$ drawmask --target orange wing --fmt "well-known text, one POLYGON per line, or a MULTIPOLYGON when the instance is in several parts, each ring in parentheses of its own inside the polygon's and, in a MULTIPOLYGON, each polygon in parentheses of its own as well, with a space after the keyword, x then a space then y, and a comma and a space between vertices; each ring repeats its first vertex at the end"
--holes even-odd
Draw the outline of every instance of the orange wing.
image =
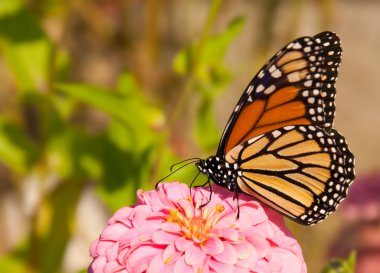
POLYGON ((339 40, 335 34, 328 32, 324 32, 315 37, 306 37, 300 38, 290 43, 276 54, 259 72, 250 83, 237 105, 225 129, 220 142, 217 155, 221 156, 225 154, 236 146, 259 135, 290 125, 315 125, 324 128, 327 117, 331 125, 335 111, 334 101, 335 93, 332 83, 337 78, 332 76, 340 62, 341 49, 334 42, 339 40), (323 100, 328 98, 332 100, 327 102, 331 115, 325 113, 326 104, 323 100), (330 36, 335 38, 330 42, 334 49, 326 44, 330 36))

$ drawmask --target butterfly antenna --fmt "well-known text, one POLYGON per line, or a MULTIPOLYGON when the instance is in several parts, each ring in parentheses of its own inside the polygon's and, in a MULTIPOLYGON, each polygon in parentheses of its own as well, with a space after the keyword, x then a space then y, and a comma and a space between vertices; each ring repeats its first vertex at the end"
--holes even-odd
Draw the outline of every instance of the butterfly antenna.
POLYGON ((191 158, 184 160, 176 163, 172 165, 171 165, 170 170, 172 173, 172 169, 176 166, 185 162, 192 161, 197 161, 201 159, 199 158, 191 158))
POLYGON ((166 176, 161 179, 156 183, 155 187, 156 191, 160 182, 161 183, 164 180, 172 175, 183 168, 190 164, 192 164, 199 160, 198 158, 191 158, 172 165, 170 168, 170 173, 166 176), (179 167, 173 171, 173 169, 172 167, 181 163, 184 163, 182 162, 188 162, 187 163, 179 167), (191 161, 189 162, 186 161, 191 161))

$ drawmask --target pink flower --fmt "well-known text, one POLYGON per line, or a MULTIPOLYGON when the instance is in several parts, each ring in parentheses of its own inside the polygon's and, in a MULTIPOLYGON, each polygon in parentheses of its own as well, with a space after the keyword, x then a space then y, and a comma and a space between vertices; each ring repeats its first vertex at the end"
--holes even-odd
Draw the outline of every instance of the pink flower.
POLYGON ((159 184, 158 189, 146 192, 138 191, 139 202, 134 207, 125 207, 117 211, 109 221, 107 226, 99 237, 91 246, 90 251, 93 261, 89 268, 89 272, 98 273, 130 272, 135 273, 145 272, 152 273, 158 272, 199 273, 224 272, 246 273, 251 272, 276 272, 291 273, 306 272, 306 268, 300 247, 284 226, 282 217, 268 209, 264 210, 260 204, 250 197, 243 195, 239 195, 240 207, 240 217, 237 221, 237 203, 232 193, 225 189, 214 185, 212 198, 206 206, 198 208, 209 200, 209 188, 192 188, 191 196, 188 186, 176 182, 159 184), (269 220, 267 213, 271 216, 269 220))

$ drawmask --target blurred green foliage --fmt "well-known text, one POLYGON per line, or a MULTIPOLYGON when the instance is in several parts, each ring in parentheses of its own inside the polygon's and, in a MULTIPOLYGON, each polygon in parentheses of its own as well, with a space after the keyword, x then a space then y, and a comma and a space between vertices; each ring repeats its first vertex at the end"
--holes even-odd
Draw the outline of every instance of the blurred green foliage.
POLYGON ((339 258, 331 260, 326 266, 323 270, 322 273, 355 273, 356 257, 356 253, 354 252, 353 251, 347 259, 339 259, 339 258))
MULTIPOLYGON (((152 189, 156 179, 168 173, 169 166, 180 159, 169 143, 171 126, 167 122, 164 111, 158 104, 149 100, 131 72, 126 71, 118 77, 118 82, 113 90, 84 83, 71 82, 67 75, 75 61, 51 41, 44 32, 39 19, 23 1, 1 0, 0 5, 0 41, 2 53, 17 85, 18 99, 17 119, 0 114, 0 160, 12 172, 19 175, 18 182, 33 174, 44 184, 53 173, 58 183, 47 192, 42 193, 42 199, 33 215, 31 230, 21 245, 8 255, 0 259, 0 272, 59 272, 66 247, 73 231, 75 210, 82 192, 88 183, 95 183, 98 196, 111 211, 134 203, 137 188, 152 189), (107 124, 95 133, 88 129, 88 125, 73 121, 82 108, 99 110, 107 116, 107 124)), ((204 153, 214 149, 218 142, 220 133, 216 126, 213 102, 215 97, 230 81, 230 74, 223 60, 226 51, 243 26, 242 19, 236 19, 221 33, 213 35, 206 34, 191 47, 180 51, 174 58, 173 68, 178 75, 187 79, 186 90, 198 90, 200 98, 199 108, 194 129, 197 143, 204 153)), ((190 168, 177 175, 183 181, 191 181, 195 171, 190 168)), ((216 8, 209 16, 215 16, 216 8)))
MULTIPOLYGON (((172 74, 179 78, 178 97, 170 108, 151 96, 153 90, 145 90, 138 80, 138 73, 132 70, 124 70, 117 77, 117 82, 113 88, 109 88, 71 80, 77 64, 75 58, 46 34, 43 19, 60 9, 63 1, 55 0, 34 1, 10 0, 0 0, 0 53, 14 81, 15 103, 11 113, 0 111, 0 162, 9 171, 13 190, 21 191, 24 182, 30 178, 37 179, 41 190, 39 202, 30 217, 30 227, 19 245, 0 258, 0 272, 39 272, 43 273, 62 272, 62 262, 69 240, 75 232, 75 213, 81 196, 86 188, 95 187, 97 196, 111 212, 135 202, 137 188, 152 189, 156 181, 168 174, 170 165, 182 159, 171 138, 177 125, 182 123, 181 116, 186 110, 190 96, 197 98, 194 122, 189 131, 193 137, 191 147, 195 147, 196 153, 208 155, 215 151, 221 132, 216 123, 215 100, 229 85, 233 77, 224 60, 227 51, 243 29, 245 21, 238 16, 217 33, 211 32, 221 5, 221 0, 211 1, 209 13, 202 34, 189 45, 179 50, 172 60, 172 74), (90 118, 82 118, 89 112, 101 113, 101 124, 92 124, 90 118)), ((176 174, 173 178, 188 183, 195 177, 196 169, 189 167, 176 174)), ((349 269, 351 259, 347 262, 340 262, 349 269)), ((326 272, 352 272, 348 271, 332 271, 333 265, 326 272)), ((279 1, 267 1, 277 6, 279 1)))

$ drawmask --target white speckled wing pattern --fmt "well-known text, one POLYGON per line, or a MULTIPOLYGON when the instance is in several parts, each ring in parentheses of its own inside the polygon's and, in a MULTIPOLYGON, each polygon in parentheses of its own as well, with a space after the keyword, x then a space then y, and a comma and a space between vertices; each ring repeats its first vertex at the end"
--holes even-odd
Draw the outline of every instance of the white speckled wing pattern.
POLYGON ((336 86, 335 86, 338 75, 338 70, 341 63, 341 58, 342 52, 341 43, 339 37, 334 33, 328 32, 324 32, 315 36, 317 42, 322 46, 324 54, 324 66, 322 72, 322 79, 321 94, 323 99, 323 103, 325 124, 324 124, 327 131, 331 130, 333 126, 335 114, 335 106, 336 86))
POLYGON ((346 196, 348 188, 354 178, 354 158, 342 136, 333 129, 329 134, 322 128, 312 125, 302 126, 288 126, 256 137, 237 146, 226 155, 226 163, 239 165, 237 183, 241 191, 254 197, 297 222, 307 225, 314 224, 324 219, 335 210, 340 203, 346 196))

